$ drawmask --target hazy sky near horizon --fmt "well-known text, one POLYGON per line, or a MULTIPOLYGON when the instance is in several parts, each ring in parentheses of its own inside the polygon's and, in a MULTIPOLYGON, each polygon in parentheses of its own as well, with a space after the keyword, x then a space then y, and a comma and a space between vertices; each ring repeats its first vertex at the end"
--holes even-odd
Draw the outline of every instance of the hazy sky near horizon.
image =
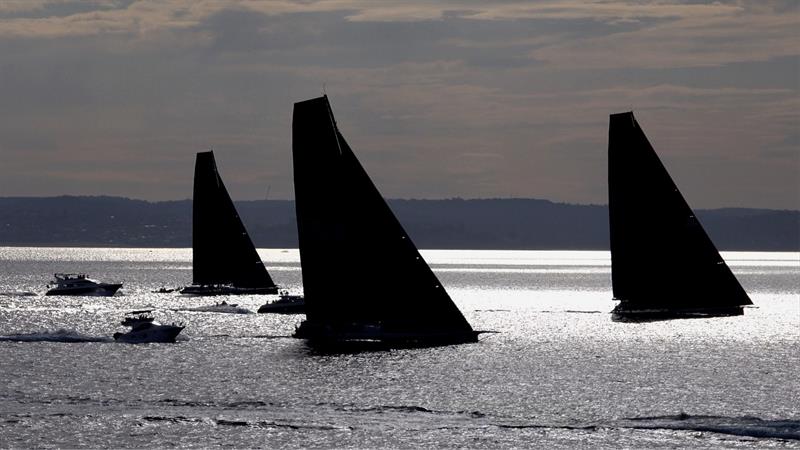
POLYGON ((151 200, 191 198, 194 154, 213 147, 223 179, 234 199, 292 198, 291 157, 292 103, 328 92, 340 129, 383 194, 391 198, 440 198, 533 197, 573 203, 607 203, 607 130, 609 113, 632 110, 690 205, 700 208, 731 206, 800 209, 800 1, 635 1, 331 0, 327 1, 107 0, 1 0, 0 11, 0 196, 115 195, 151 200))

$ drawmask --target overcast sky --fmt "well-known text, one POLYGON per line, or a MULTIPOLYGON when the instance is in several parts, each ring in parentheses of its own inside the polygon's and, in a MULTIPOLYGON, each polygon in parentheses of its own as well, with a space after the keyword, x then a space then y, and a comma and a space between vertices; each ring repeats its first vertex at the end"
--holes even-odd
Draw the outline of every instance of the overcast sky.
POLYGON ((576 203, 607 203, 607 130, 609 113, 632 110, 691 206, 701 208, 735 206, 799 209, 800 201, 800 1, 782 1, 542 1, 426 0, 234 1, 168 0, 154 1, 112 0, 80 1, 0 0, 0 196, 115 195, 151 200, 191 198, 194 153, 213 148, 223 178, 234 199, 291 199, 291 119, 293 102, 319 96, 325 86, 341 130, 383 194, 391 198, 446 198, 529 197, 576 203))

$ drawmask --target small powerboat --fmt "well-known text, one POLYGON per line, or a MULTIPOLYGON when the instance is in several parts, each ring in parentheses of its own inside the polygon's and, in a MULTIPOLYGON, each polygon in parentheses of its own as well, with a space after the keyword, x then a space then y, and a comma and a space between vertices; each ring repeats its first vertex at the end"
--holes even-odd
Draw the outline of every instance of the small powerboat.
POLYGON ((122 287, 122 283, 116 284, 102 283, 92 279, 88 278, 86 274, 80 273, 54 273, 55 280, 48 284, 49 289, 45 295, 83 296, 112 296, 122 287))
POLYGON ((288 292, 288 290, 281 290, 279 299, 265 304, 259 308, 258 313, 298 314, 305 314, 305 304, 303 295, 293 295, 288 292))
POLYGON ((170 288, 162 287, 158 289, 150 292, 154 293, 163 294, 168 293, 172 293, 174 292, 179 291, 183 288, 177 287, 179 288, 170 288))
POLYGON ((132 329, 125 333, 115 332, 112 337, 117 341, 129 343, 168 343, 175 342, 177 336, 185 327, 181 324, 176 324, 164 325, 154 321, 152 314, 152 310, 141 310, 129 312, 120 323, 124 326, 130 327, 132 329))
POLYGON ((248 309, 244 308, 235 303, 228 303, 224 300, 213 305, 193 307, 194 308, 188 308, 178 309, 181 311, 204 312, 222 313, 241 314, 249 314, 253 312, 248 309))

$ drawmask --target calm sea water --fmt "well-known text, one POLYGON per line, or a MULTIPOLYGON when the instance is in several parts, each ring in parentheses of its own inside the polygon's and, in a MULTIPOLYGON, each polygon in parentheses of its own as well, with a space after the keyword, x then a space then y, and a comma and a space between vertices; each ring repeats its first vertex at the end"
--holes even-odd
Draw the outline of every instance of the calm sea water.
MULTIPOLYGON (((480 343, 439 348, 331 355, 318 354, 289 336, 302 317, 186 311, 222 300, 150 293, 155 289, 189 284, 191 277, 191 250, 184 249, 0 248, 0 447, 539 447, 552 448, 599 447, 800 447, 800 253, 723 253, 756 305, 741 317, 630 324, 611 322, 610 258, 608 252, 509 251, 426 251, 422 252, 475 329, 499 331, 482 337, 480 343), (177 344, 118 344, 109 339, 126 310, 155 307, 157 320, 187 325, 177 344), (60 271, 84 271, 101 280, 125 282, 121 293, 111 298, 41 296, 51 275, 60 271)), ((274 280, 294 291, 302 291, 297 250, 260 250, 274 280)), ((253 312, 271 296, 227 298, 253 312)), ((358 269, 354 268, 351 280, 343 280, 342 289, 359 289, 358 269)))

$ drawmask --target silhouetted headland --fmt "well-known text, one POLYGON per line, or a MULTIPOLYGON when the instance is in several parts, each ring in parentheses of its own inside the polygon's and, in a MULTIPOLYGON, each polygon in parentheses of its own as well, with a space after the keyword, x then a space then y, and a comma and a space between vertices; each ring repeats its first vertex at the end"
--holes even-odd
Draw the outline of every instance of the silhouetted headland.
MULTIPOLYGON (((419 248, 458 249, 560 249, 609 250, 608 208, 603 205, 582 205, 559 203, 538 199, 456 199, 434 200, 388 200, 389 205, 419 248)), ((192 201, 188 200, 152 202, 116 197, 61 196, 57 197, 0 197, 0 245, 25 246, 172 247, 192 247, 192 201)), ((725 208, 694 211, 719 250, 766 251, 800 251, 800 212, 793 210, 725 208)), ((293 201, 280 200, 235 201, 236 207, 255 245, 260 248, 296 248, 298 244, 293 201)))

